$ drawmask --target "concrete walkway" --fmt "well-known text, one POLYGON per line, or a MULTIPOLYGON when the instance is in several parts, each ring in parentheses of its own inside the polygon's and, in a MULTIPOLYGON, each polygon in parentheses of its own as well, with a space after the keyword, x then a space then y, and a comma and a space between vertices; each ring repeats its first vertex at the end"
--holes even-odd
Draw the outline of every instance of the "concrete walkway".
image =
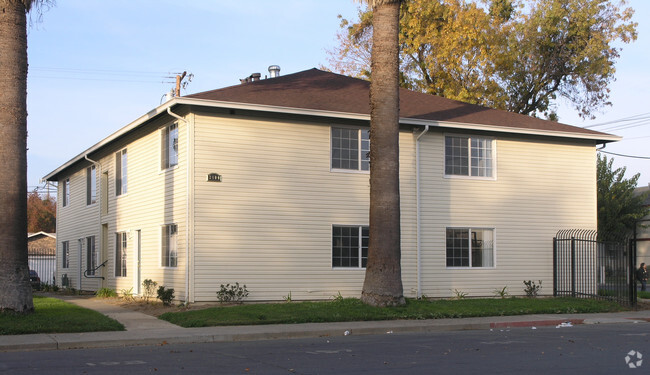
POLYGON ((282 339, 336 336, 342 336, 347 334, 358 335, 467 330, 498 329, 525 327, 557 326, 569 322, 573 325, 580 324, 635 323, 650 323, 650 311, 630 311, 614 313, 504 316, 494 317, 425 320, 399 320, 364 322, 316 323, 300 324, 183 328, 146 314, 134 311, 104 302, 96 298, 65 298, 65 300, 85 308, 95 310, 120 322, 126 327, 126 331, 108 332, 17 335, 0 336, 0 351, 57 350, 67 349, 115 347, 141 345, 154 345, 282 339))

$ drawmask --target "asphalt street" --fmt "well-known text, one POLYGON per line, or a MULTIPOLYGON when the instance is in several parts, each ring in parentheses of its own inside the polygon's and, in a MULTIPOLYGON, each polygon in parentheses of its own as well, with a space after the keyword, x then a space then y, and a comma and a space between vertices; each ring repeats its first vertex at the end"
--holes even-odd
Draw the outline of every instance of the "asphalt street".
POLYGON ((387 333, 380 335, 323 337, 302 339, 167 345, 56 351, 17 352, 0 353, 0 374, 225 374, 486 374, 633 374, 648 373, 650 369, 650 335, 645 324, 605 324, 545 327, 506 328, 485 330, 399 334, 387 333))

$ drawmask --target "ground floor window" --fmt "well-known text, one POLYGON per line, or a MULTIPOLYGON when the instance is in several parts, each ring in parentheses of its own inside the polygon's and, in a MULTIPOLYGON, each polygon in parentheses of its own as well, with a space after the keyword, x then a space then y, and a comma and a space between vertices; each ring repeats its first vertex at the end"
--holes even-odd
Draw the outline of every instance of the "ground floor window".
POLYGON ((446 228, 446 263, 447 267, 467 267, 471 268, 482 267, 494 267, 494 229, 460 228, 446 228))
POLYGON ((162 248, 161 255, 162 253, 161 265, 164 267, 177 267, 177 235, 178 229, 176 224, 169 224, 163 226, 162 233, 162 248))
POLYGON ((340 226, 336 225, 332 227, 332 268, 365 268, 367 263, 368 250, 369 226, 340 226))
POLYGON ((116 240, 115 263, 115 277, 127 277, 127 232, 117 232, 116 235, 116 240))
POLYGON ((87 266, 86 264, 87 275, 95 275, 95 270, 97 266, 98 261, 97 257, 97 253, 95 243, 95 236, 86 237, 86 260, 87 266))
POLYGON ((69 268, 70 260, 70 254, 69 241, 64 241, 61 243, 62 247, 62 268, 69 268))

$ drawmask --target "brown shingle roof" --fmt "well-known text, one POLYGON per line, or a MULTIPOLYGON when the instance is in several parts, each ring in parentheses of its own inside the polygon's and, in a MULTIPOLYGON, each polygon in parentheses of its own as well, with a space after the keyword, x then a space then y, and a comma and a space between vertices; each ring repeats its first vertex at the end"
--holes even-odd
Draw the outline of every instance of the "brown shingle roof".
MULTIPOLYGON (((370 115, 369 98, 369 81, 362 80, 316 69, 304 71, 274 78, 256 81, 186 96, 191 98, 220 101, 338 112, 370 115)), ((611 135, 568 125, 501 110, 497 110, 400 88, 400 118, 482 125, 543 131, 576 133, 598 137, 599 135, 611 137, 611 135)))

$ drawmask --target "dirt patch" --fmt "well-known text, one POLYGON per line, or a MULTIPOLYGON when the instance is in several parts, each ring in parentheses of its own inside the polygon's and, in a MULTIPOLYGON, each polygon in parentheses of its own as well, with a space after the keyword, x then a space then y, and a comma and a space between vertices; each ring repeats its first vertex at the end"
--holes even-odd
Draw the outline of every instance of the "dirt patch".
POLYGON ((202 303, 183 305, 176 303, 169 306, 165 306, 158 300, 151 300, 147 301, 141 298, 127 299, 116 297, 109 298, 101 298, 102 301, 135 311, 158 317, 164 313, 169 312, 176 312, 198 310, 218 306, 224 306, 224 304, 216 303, 202 303))

